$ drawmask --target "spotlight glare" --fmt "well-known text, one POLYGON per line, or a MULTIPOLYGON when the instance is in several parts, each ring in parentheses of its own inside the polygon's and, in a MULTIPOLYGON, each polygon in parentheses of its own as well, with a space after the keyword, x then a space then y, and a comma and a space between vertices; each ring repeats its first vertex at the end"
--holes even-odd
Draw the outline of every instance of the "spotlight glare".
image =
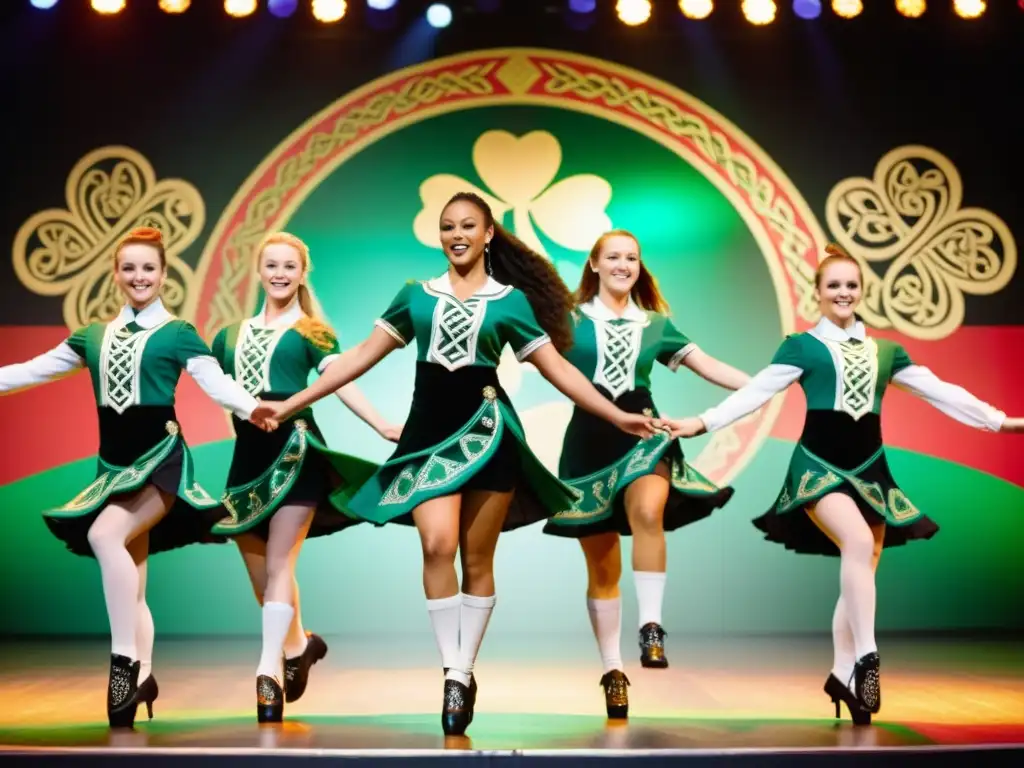
POLYGON ((635 26, 643 24, 649 20, 651 13, 651 5, 650 0, 617 0, 616 7, 616 11, 621 22, 629 26, 635 26))
POLYGON ((317 21, 324 23, 333 23, 338 21, 345 16, 347 5, 344 0, 313 0, 312 5, 312 14, 317 21))
POLYGON ((123 10, 125 6, 125 0, 91 0, 91 6, 93 10, 101 14, 116 14, 123 10))
POLYGON ((593 12, 596 7, 596 0, 569 0, 569 10, 574 13, 581 14, 585 14, 593 12))
POLYGON ((774 0, 743 0, 742 5, 742 12, 749 23, 756 25, 767 25, 775 20, 777 9, 774 0))
POLYGON ((42 10, 47 10, 53 8, 57 4, 58 0, 30 0, 30 3, 34 8, 42 10))
POLYGON ((807 20, 817 19, 821 13, 821 4, 820 0, 793 0, 793 11, 798 17, 807 20))
POLYGON ((835 14, 843 18, 851 19, 859 15, 863 10, 863 5, 861 0, 832 0, 832 9, 835 14))
POLYGON ((954 9, 958 16, 965 19, 975 19, 981 17, 987 8, 987 4, 985 0, 954 0, 954 9))
POLYGON ((712 0, 679 0, 679 7, 684 16, 691 19, 699 20, 706 19, 714 9, 714 5, 712 0))
POLYGON ((159 8, 163 11, 170 14, 177 14, 184 13, 191 6, 191 0, 159 0, 159 8))
POLYGON ((926 9, 926 4, 925 0, 896 0, 896 7, 900 14, 909 18, 917 18, 923 15, 926 9))
POLYGON ((228 15, 239 18, 250 15, 255 12, 257 4, 255 0, 224 0, 224 10, 228 15))
POLYGON ((382 11, 391 9, 396 4, 397 0, 367 0, 367 5, 370 9, 382 11))
POLYGON ((452 12, 448 5, 441 3, 434 3, 426 10, 426 18, 429 24, 435 28, 443 28, 449 26, 452 20, 452 12))

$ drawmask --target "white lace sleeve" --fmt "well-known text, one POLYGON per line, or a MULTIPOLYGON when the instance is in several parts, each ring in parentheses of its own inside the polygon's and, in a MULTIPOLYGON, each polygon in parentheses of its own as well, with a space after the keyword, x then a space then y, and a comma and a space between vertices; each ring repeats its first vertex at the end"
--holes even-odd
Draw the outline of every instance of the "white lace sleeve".
POLYGON ((0 367, 0 394, 48 382, 75 371, 84 365, 84 361, 65 341, 46 353, 25 362, 0 367))
POLYGON ((911 365, 893 375, 892 380, 895 385, 924 400, 947 415, 971 427, 995 432, 999 431, 1006 417, 1005 413, 982 401, 961 387, 941 380, 925 366, 911 365))
POLYGON ((186 367, 187 372, 210 398, 223 407, 232 411, 242 419, 248 420, 258 403, 256 399, 248 393, 233 379, 224 372, 212 356, 202 355, 188 359, 186 367))
POLYGON ((771 364, 756 374, 747 385, 734 392, 717 405, 707 410, 700 417, 709 433, 720 429, 755 411, 800 378, 803 370, 795 365, 771 364))

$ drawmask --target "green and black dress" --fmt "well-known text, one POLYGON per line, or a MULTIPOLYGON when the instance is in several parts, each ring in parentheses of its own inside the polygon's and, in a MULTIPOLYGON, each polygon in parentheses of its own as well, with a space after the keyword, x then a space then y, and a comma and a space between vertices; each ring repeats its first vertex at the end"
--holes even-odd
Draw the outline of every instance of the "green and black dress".
POLYGON ((43 383, 85 367, 89 370, 98 410, 100 441, 96 478, 64 506, 42 513, 49 528, 75 555, 94 556, 86 536, 91 524, 108 502, 120 496, 133 494, 149 483, 176 498, 168 514, 149 531, 149 552, 156 553, 199 542, 225 541, 209 532, 219 503, 194 480, 192 456, 183 437, 175 411, 175 391, 182 370, 187 371, 211 398, 241 418, 248 418, 258 402, 222 372, 193 326, 169 313, 159 299, 138 312, 127 306, 110 323, 94 323, 79 329, 55 349, 28 362, 0 368, 0 392, 43 383))
POLYGON ((931 538, 939 528, 912 503, 892 477, 883 445, 880 417, 883 398, 889 383, 913 393, 959 421, 977 428, 997 431, 1006 415, 958 387, 939 380, 929 369, 914 364, 901 345, 892 341, 868 337, 860 320, 846 330, 823 318, 812 330, 786 337, 770 364, 746 386, 700 416, 709 431, 717 430, 760 408, 773 396, 798 380, 806 396, 807 412, 803 432, 793 455, 783 487, 771 509, 753 521, 767 539, 799 553, 838 556, 838 548, 803 512, 829 493, 843 493, 851 498, 869 524, 886 524, 884 547, 900 546, 911 540, 931 538))
MULTIPOLYGON (((635 479, 655 472, 660 461, 666 463, 670 478, 670 494, 664 512, 664 528, 667 532, 704 518, 729 501, 733 488, 719 488, 685 461, 679 442, 663 432, 643 441, 576 406, 565 433, 558 475, 578 492, 578 501, 548 521, 543 531, 552 535, 579 538, 607 532, 632 535, 624 505, 625 490, 635 479)), ((589 377, 599 391, 625 412, 657 415, 650 388, 651 372, 656 361, 675 371, 696 345, 677 329, 666 315, 642 310, 631 299, 622 317, 617 316, 597 297, 573 311, 574 344, 565 357, 589 377)))
POLYGON ((503 528, 508 531, 544 519, 569 506, 574 498, 573 491, 550 473, 528 447, 523 428, 509 399, 498 381, 497 368, 503 346, 510 345, 520 361, 551 340, 539 325, 524 292, 491 279, 476 293, 463 302, 455 297, 447 274, 432 280, 406 284, 376 324, 404 346, 415 340, 418 352, 413 402, 396 452, 354 496, 348 508, 358 516, 380 526, 388 522, 412 524, 411 511, 430 499, 469 490, 516 491, 503 528))
MULTIPOLYGON (((213 528, 214 533, 231 537, 250 532, 266 540, 274 511, 287 504, 314 508, 315 512, 307 537, 329 534, 360 522, 346 513, 344 503, 348 495, 369 478, 377 468, 375 464, 329 450, 310 408, 268 433, 248 421, 233 418, 236 441, 222 501, 228 515, 213 528)), ((271 323, 264 322, 265 312, 219 331, 211 347, 218 362, 248 393, 265 401, 283 401, 306 387, 312 371, 320 373, 341 353, 337 339, 326 327, 306 317, 297 302, 271 323)))

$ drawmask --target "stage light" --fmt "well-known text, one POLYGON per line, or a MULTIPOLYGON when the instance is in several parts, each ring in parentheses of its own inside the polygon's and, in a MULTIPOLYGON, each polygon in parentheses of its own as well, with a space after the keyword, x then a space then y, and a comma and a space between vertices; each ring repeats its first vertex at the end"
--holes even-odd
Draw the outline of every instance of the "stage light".
POLYGON ((452 20, 452 12, 448 5, 441 3, 434 3, 426 10, 426 17, 429 24, 435 28, 443 28, 448 26, 452 20))
POLYGON ((679 0, 679 7, 684 16, 691 19, 700 20, 707 18, 713 10, 714 6, 712 0, 679 0))
POLYGON ((229 15, 235 17, 244 17, 252 14, 256 9, 257 4, 256 0, 225 0, 224 5, 225 12, 229 15))
POLYGON ((616 5, 616 11, 621 22, 629 26, 636 26, 644 23, 649 20, 651 13, 651 5, 650 0, 617 0, 616 5))
POLYGON ((30 0, 30 4, 37 9, 46 10, 53 8, 57 4, 58 0, 30 0))
POLYGON ((896 7, 900 14, 909 18, 918 18, 926 11, 926 4, 925 0, 896 0, 896 7))
POLYGON ((370 9, 382 11, 391 9, 396 4, 397 0, 367 0, 367 5, 370 9))
POLYGON ((192 0, 159 0, 159 8, 165 12, 171 14, 177 14, 184 13, 190 6, 192 0))
POLYGON ((268 0, 268 9, 271 14, 279 18, 287 18, 294 14, 298 7, 298 0, 268 0))
POLYGON ((986 0, 954 0, 953 7, 958 16, 965 19, 976 19, 983 15, 987 6, 986 0))
POLYGON ((820 0, 793 0, 793 10, 796 15, 801 18, 807 20, 818 18, 821 13, 821 4, 820 0))
POLYGON ((569 10, 574 13, 581 14, 585 14, 593 12, 596 7, 596 0, 569 0, 569 10))
POLYGON ((861 0, 832 0, 832 9, 835 14, 843 18, 849 19, 858 16, 863 10, 863 5, 861 0))
POLYGON ((315 19, 323 23, 331 23, 339 21, 346 13, 347 5, 344 0, 313 0, 312 5, 312 12, 315 19))
POLYGON ((774 0, 743 0, 741 8, 744 15, 748 22, 755 25, 766 25, 774 21, 777 9, 774 0))
POLYGON ((101 14, 115 14, 123 10, 125 6, 125 0, 91 0, 91 6, 93 10, 101 14))

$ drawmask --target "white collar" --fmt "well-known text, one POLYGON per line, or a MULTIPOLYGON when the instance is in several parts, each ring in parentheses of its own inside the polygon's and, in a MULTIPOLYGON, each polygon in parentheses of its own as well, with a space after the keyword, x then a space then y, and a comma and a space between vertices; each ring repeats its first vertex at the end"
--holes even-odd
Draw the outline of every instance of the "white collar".
MULTIPOLYGON (((487 282, 469 298, 488 299, 502 297, 512 290, 512 288, 497 281, 492 276, 488 276, 487 282)), ((444 294, 456 299, 448 271, 440 276, 425 282, 425 286, 430 292, 444 294)))
POLYGON ((813 330, 814 333, 824 339, 837 342, 843 342, 851 339, 855 339, 862 342, 866 340, 866 332, 864 324, 858 319, 851 327, 845 329, 838 326, 826 317, 822 317, 813 330))
POLYGON ((159 298, 137 313, 129 304, 124 305, 114 321, 118 326, 123 326, 133 321, 143 329, 150 329, 171 318, 172 316, 163 305, 162 300, 159 298))
POLYGON ((250 325, 254 327, 271 329, 282 328, 288 328, 292 326, 305 315, 296 296, 286 310, 269 323, 266 320, 266 313, 267 305, 265 300, 258 314, 249 320, 250 325))
POLYGON ((595 294, 592 299, 579 307, 582 312, 593 319, 605 321, 620 320, 625 320, 633 322, 645 323, 649 320, 647 313, 638 306, 630 295, 627 305, 621 317, 617 315, 595 294))

